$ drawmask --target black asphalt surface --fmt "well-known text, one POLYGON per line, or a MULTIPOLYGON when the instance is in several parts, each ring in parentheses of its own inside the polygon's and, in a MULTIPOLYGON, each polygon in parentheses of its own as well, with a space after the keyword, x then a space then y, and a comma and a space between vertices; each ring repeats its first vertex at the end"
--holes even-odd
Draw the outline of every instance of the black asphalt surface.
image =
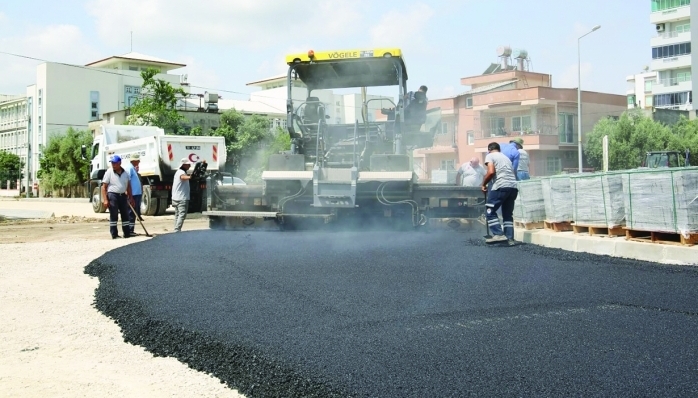
POLYGON ((87 266, 86 272, 101 278, 95 301, 97 308, 120 323, 126 342, 141 345, 158 356, 173 356, 199 370, 212 374, 249 397, 599 397, 698 397, 698 268, 662 265, 553 250, 531 245, 489 247, 483 244, 481 234, 401 232, 239 232, 197 231, 166 235, 111 251, 87 266))

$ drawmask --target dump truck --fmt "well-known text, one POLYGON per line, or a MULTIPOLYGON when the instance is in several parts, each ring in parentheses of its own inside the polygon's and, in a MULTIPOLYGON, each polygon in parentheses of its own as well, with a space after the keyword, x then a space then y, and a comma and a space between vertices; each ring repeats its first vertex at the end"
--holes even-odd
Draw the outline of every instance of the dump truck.
MULTIPOLYGON (((192 173, 194 177, 190 183, 191 195, 189 213, 200 213, 206 206, 206 179, 210 173, 223 171, 226 160, 226 149, 224 137, 166 135, 163 129, 152 126, 102 125, 92 144, 90 160, 90 176, 88 190, 91 194, 90 201, 95 213, 101 213, 107 210, 102 202, 100 184, 105 172, 110 166, 109 161, 113 155, 119 155, 122 159, 122 163, 129 162, 132 154, 138 153, 140 157, 139 173, 143 190, 141 209, 141 215, 163 215, 171 203, 171 190, 174 174, 180 166, 180 159, 186 158, 193 162, 192 173)), ((87 158, 87 148, 82 146, 83 158, 87 158)))
POLYGON ((213 172, 207 185, 207 205, 203 214, 209 217, 210 228, 233 229, 259 228, 278 230, 305 224, 323 225, 386 226, 410 229, 428 225, 430 219, 477 219, 484 212, 484 196, 479 188, 442 184, 420 183, 414 170, 412 155, 414 149, 433 146, 435 133, 440 126, 440 112, 426 111, 426 103, 422 104, 421 115, 410 114, 410 107, 415 104, 407 89, 408 75, 402 51, 397 48, 375 48, 373 49, 300 53, 287 56, 287 81, 286 128, 291 140, 291 150, 271 156, 267 169, 262 174, 262 184, 228 185, 212 183, 217 174, 213 172), (322 101, 321 97, 327 98, 328 90, 354 90, 361 100, 355 103, 361 107, 360 115, 344 124, 338 121, 334 102, 322 101), (396 90, 398 100, 369 97, 368 89, 396 90), (369 110, 376 108, 372 101, 387 101, 381 113, 388 115, 387 120, 370 117, 369 110))

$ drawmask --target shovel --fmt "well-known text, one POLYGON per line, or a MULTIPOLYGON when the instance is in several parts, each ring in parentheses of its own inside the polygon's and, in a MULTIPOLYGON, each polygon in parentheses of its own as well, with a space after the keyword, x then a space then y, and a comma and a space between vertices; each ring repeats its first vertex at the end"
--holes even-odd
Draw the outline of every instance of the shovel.
POLYGON ((136 213, 135 209, 134 208, 130 203, 131 202, 127 202, 129 206, 138 220, 141 226, 145 232, 145 235, 148 237, 152 237, 148 232, 145 227, 142 221, 142 217, 136 213))

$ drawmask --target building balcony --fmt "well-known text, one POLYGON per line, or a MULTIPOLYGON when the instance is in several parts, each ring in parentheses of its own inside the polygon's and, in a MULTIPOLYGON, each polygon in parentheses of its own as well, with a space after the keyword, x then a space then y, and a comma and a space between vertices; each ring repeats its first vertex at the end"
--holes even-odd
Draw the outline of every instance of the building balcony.
POLYGON ((521 137, 524 141, 523 147, 527 150, 555 150, 576 148, 578 138, 576 133, 572 132, 565 134, 559 134, 556 126, 544 126, 537 130, 528 131, 524 132, 496 133, 486 130, 475 132, 475 152, 486 153, 488 144, 492 142, 507 143, 514 138, 521 137))
POLYGON ((691 66, 691 54, 687 55, 683 55, 666 58, 653 59, 651 63, 651 69, 656 71, 687 68, 691 66))
POLYGON ((657 11, 650 14, 650 23, 655 24, 669 22, 673 22, 688 19, 690 18, 690 5, 686 5, 684 6, 657 11))
POLYGON ((676 92, 681 92, 692 91, 692 82, 690 78, 686 79, 671 78, 669 79, 662 79, 656 82, 652 87, 652 94, 654 95, 671 93, 676 92))
POLYGON ((656 36, 651 38, 651 46, 656 47, 675 44, 678 44, 691 41, 691 35, 690 31, 684 32, 679 32, 674 31, 670 32, 664 32, 660 33, 656 36))

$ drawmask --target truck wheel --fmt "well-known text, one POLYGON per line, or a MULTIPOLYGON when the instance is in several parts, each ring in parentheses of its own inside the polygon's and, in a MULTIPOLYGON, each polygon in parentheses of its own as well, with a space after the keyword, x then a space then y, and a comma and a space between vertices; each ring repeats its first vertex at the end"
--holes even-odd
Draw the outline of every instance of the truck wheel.
POLYGON ((141 204, 141 215, 153 216, 157 214, 159 206, 158 207, 159 202, 158 198, 154 198, 151 191, 150 186, 143 186, 143 192, 141 204))
POLYGON ((92 192, 92 203, 93 211, 96 213, 102 213, 106 212, 107 208, 103 205, 101 198, 101 191, 99 187, 95 187, 92 192))
POLYGON ((220 230, 225 229, 225 224, 222 217, 218 216, 209 216, 209 228, 215 230, 220 230))
POLYGON ((152 200, 158 200, 159 202, 158 209, 156 215, 158 216, 163 215, 165 214, 168 207, 168 199, 166 198, 155 198, 152 200))

